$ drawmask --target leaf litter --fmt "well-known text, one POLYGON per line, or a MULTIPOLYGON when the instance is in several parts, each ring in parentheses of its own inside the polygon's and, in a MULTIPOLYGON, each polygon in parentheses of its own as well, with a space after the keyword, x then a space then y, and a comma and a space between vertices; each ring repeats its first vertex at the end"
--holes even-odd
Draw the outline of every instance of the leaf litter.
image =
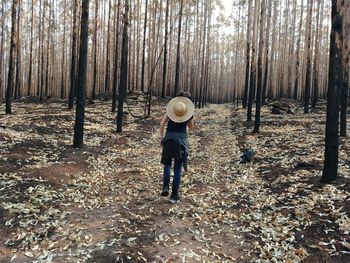
POLYGON ((72 149, 73 113, 65 110, 65 104, 55 103, 42 105, 25 103, 15 103, 16 113, 10 116, 0 115, 1 163, 0 200, 1 204, 0 219, 5 224, 1 228, 0 260, 7 260, 11 262, 91 262, 109 257, 118 262, 317 262, 322 258, 332 262, 350 259, 349 178, 349 144, 346 140, 341 143, 340 150, 339 180, 337 184, 327 185, 318 184, 323 156, 324 109, 305 116, 300 114, 277 116, 268 113, 268 109, 264 109, 262 126, 260 135, 252 134, 245 120, 245 112, 230 105, 215 105, 196 111, 196 122, 198 129, 190 132, 190 170, 182 178, 181 191, 182 199, 180 203, 173 206, 158 195, 162 184, 158 127, 158 122, 164 108, 163 102, 154 105, 154 115, 144 121, 127 116, 123 134, 115 134, 115 116, 109 112, 109 105, 102 101, 88 107, 86 115, 85 149, 79 150, 72 149), (256 154, 252 163, 239 164, 239 157, 244 148, 252 148, 256 154), (63 167, 60 184, 52 178, 49 167, 63 167), (294 168, 298 162, 313 163, 316 168, 306 170, 294 168), (71 169, 80 165, 86 161, 87 169, 71 169))

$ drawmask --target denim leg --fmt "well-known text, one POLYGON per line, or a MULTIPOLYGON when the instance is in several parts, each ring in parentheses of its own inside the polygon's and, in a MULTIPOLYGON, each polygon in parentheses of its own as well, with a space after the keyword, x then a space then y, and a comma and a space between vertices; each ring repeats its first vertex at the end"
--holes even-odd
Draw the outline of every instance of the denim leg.
POLYGON ((174 175, 172 187, 172 196, 174 196, 178 195, 178 192, 180 184, 181 177, 182 165, 182 160, 175 160, 174 167, 174 175))
POLYGON ((164 165, 164 169, 163 182, 163 190, 169 190, 170 176, 171 169, 171 165, 164 165))

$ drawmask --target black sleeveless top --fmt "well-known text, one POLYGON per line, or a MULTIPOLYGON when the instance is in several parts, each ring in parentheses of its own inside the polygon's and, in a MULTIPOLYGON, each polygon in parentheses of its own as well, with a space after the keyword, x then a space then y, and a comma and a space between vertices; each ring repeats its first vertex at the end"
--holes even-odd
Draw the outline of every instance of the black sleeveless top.
POLYGON ((167 131, 176 132, 186 133, 186 129, 188 121, 187 121, 180 123, 173 122, 171 119, 168 120, 167 131))

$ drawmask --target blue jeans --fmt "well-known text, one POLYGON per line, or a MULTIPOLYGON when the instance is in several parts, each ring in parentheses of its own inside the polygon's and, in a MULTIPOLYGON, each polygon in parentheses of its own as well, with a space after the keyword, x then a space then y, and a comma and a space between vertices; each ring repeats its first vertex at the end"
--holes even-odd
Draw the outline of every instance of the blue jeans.
MULTIPOLYGON (((172 196, 174 196, 178 195, 178 192, 180 184, 182 167, 182 160, 176 160, 175 158, 174 167, 174 176, 172 186, 172 196)), ((163 187, 163 190, 169 190, 170 178, 171 169, 171 165, 164 165, 163 187)))

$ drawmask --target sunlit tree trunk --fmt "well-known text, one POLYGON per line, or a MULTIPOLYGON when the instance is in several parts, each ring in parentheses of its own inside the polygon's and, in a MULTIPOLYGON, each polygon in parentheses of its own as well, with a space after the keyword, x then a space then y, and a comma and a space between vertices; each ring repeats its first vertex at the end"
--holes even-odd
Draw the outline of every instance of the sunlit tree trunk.
POLYGON ((248 0, 248 16, 247 31, 246 36, 247 34, 247 38, 246 43, 247 41, 246 48, 246 70, 245 77, 244 94, 242 102, 243 108, 246 108, 247 104, 249 87, 250 66, 250 47, 251 23, 252 4, 252 0, 248 0))
POLYGON ((9 62, 8 75, 8 80, 6 98, 6 104, 5 113, 7 114, 11 114, 12 112, 11 105, 11 101, 13 92, 14 82, 14 72, 15 62, 17 34, 16 29, 17 29, 17 25, 16 12, 18 3, 17 0, 13 0, 12 3, 11 15, 12 19, 11 33, 10 54, 9 62))
POLYGON ((306 75, 306 79, 305 86, 304 91, 305 89, 304 100, 304 112, 305 114, 309 112, 309 102, 310 98, 311 82, 311 57, 312 53, 311 46, 311 39, 312 19, 313 0, 309 0, 309 6, 307 24, 307 54, 306 75))
POLYGON ((72 109, 74 104, 74 100, 76 81, 76 56, 77 36, 77 24, 76 20, 77 14, 78 4, 78 0, 74 0, 73 22, 72 32, 71 61, 70 82, 70 88, 68 106, 69 109, 72 109))

